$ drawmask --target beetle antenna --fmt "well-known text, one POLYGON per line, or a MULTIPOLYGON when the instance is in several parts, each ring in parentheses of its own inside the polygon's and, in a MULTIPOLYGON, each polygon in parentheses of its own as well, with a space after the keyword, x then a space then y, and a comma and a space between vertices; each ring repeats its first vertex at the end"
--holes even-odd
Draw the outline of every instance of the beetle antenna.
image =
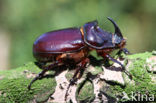
POLYGON ((112 18, 108 17, 106 18, 111 21, 113 24, 115 28, 115 34, 119 35, 118 36, 123 38, 122 34, 118 26, 112 18))

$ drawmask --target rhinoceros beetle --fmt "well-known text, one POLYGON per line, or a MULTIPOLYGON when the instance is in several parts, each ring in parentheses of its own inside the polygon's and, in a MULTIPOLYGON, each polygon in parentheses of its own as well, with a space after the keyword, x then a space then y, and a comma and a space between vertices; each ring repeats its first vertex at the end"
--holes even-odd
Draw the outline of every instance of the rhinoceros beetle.
POLYGON ((83 26, 79 28, 70 28, 59 30, 48 32, 44 34, 37 38, 33 45, 33 54, 35 58, 36 58, 38 63, 43 63, 45 64, 51 62, 51 64, 47 66, 42 66, 43 71, 36 76, 31 82, 28 87, 28 89, 30 89, 33 82, 37 80, 42 78, 45 73, 49 70, 52 70, 57 67, 62 66, 68 66, 75 65, 76 69, 75 74, 74 73, 72 80, 71 78, 71 83, 76 80, 80 78, 80 74, 78 77, 78 73, 79 75, 82 69, 83 71, 86 67, 86 64, 89 63, 89 58, 88 58, 90 50, 91 51, 96 50, 96 51, 98 55, 113 61, 114 62, 118 63, 122 67, 124 71, 126 71, 123 65, 118 61, 110 56, 109 54, 116 49, 120 49, 118 50, 123 51, 126 53, 128 53, 127 49, 124 48, 126 43, 126 40, 124 39, 120 30, 116 23, 112 19, 108 17, 108 21, 109 19, 113 24, 115 28, 115 33, 113 34, 105 31, 100 28, 97 21, 88 22, 83 26))

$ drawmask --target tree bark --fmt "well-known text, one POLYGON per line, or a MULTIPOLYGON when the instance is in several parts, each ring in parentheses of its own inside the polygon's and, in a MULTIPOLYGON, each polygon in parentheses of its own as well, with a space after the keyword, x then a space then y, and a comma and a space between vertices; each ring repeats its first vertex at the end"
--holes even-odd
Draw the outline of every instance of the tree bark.
POLYGON ((153 52, 149 52, 134 54, 126 56, 124 54, 122 60, 118 59, 125 66, 127 71, 132 75, 132 79, 122 70, 120 66, 114 63, 110 66, 103 66, 100 60, 92 60, 91 64, 87 67, 81 78, 77 81, 75 85, 70 86, 68 91, 69 80, 73 77, 74 70, 65 70, 54 76, 55 71, 51 71, 47 72, 45 78, 38 80, 32 85, 32 89, 28 91, 27 87, 32 79, 42 70, 36 66, 35 63, 31 62, 26 64, 25 65, 15 69, 3 71, 0 71, 0 103, 44 103, 42 102, 49 103, 67 103, 65 102, 72 103, 101 103, 99 102, 106 103, 124 102, 131 101, 155 101, 156 97, 156 55, 155 51, 153 52))

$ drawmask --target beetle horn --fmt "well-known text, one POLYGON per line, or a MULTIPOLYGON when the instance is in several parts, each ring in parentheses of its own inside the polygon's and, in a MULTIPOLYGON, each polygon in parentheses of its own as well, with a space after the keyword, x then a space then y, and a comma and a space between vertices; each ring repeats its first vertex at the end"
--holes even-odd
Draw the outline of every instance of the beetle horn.
POLYGON ((113 24, 115 28, 115 34, 119 35, 118 36, 123 38, 122 34, 118 26, 112 18, 108 17, 106 18, 111 21, 113 24))

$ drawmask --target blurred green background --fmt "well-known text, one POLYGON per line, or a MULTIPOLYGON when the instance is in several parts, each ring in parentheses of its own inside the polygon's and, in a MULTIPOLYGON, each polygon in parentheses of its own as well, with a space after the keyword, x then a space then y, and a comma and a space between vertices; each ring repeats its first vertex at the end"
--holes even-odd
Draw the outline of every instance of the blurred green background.
POLYGON ((156 37, 155 31, 156 23, 156 0, 1 0, 0 3, 0 44, 1 63, 0 68, 14 68, 30 61, 35 61, 32 54, 32 45, 35 39, 40 35, 46 32, 58 29, 66 28, 71 27, 77 27, 81 26, 87 22, 97 19, 101 28, 114 33, 114 28, 112 24, 105 17, 111 17, 116 21, 120 28, 123 34, 127 39, 127 48, 133 53, 148 51, 152 51, 152 50, 156 49, 156 41, 155 43, 156 37), (5 64, 5 66, 1 65, 5 64))

